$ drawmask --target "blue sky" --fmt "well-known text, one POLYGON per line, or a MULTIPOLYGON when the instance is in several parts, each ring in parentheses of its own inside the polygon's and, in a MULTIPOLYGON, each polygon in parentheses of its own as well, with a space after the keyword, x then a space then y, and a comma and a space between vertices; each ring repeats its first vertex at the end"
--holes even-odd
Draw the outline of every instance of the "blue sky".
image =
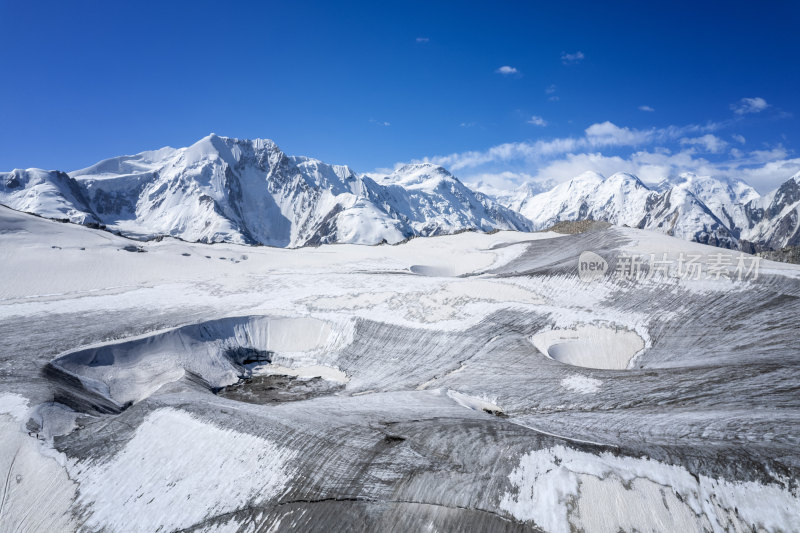
POLYGON ((686 170, 744 178, 763 192, 800 170, 798 107, 800 88, 800 2, 576 2, 572 3, 474 2, 262 2, 227 4, 215 2, 24 2, 0 0, 0 20, 4 20, 0 62, 3 75, 0 91, 0 169, 36 167, 74 170, 108 157, 166 146, 187 146, 210 132, 235 137, 270 137, 289 154, 308 155, 363 171, 393 167, 396 163, 426 159, 444 164, 465 180, 509 187, 526 180, 565 179, 584 170, 634 172, 649 180, 686 170))

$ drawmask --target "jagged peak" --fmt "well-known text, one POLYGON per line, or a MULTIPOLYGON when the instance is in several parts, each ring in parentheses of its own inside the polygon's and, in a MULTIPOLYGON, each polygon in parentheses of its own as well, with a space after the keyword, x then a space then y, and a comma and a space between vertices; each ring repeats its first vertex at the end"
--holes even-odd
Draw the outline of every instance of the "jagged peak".
POLYGON ((290 160, 294 162, 297 165, 312 166, 332 169, 337 175, 352 175, 357 177, 358 175, 352 168, 347 165, 329 164, 319 159, 307 156, 288 156, 290 160))
POLYGON ((611 175, 603 181, 610 184, 619 183, 632 183, 637 186, 648 188, 637 176, 630 173, 624 172, 618 172, 611 175))
POLYGON ((184 149, 187 159, 192 160, 198 160, 209 157, 218 156, 225 159, 229 156, 236 160, 239 159, 243 151, 251 151, 255 153, 266 151, 280 151, 276 143, 269 139, 255 138, 257 139, 244 139, 220 136, 214 133, 211 133, 184 149))
POLYGON ((433 173, 449 176, 453 176, 448 170, 441 166, 430 162, 420 162, 418 163, 411 163, 405 164, 394 170, 393 174, 401 174, 420 173, 424 172, 433 173))
POLYGON ((565 190, 583 190, 596 187, 603 183, 605 177, 597 172, 591 171, 586 171, 560 184, 549 191, 553 192, 565 190))
POLYGON ((383 181, 407 187, 417 188, 422 187, 429 188, 434 187, 443 181, 461 182, 443 167, 429 162, 422 163, 412 163, 406 164, 396 169, 388 176, 384 177, 383 181))
POLYGON ((596 186, 603 182, 606 178, 601 174, 594 171, 586 171, 561 184, 570 187, 591 185, 596 186))
POLYGON ((578 175, 573 178, 575 180, 596 180, 603 181, 607 178, 602 174, 592 170, 587 170, 578 175))
POLYGON ((533 196, 550 190, 557 186, 557 183, 552 180, 548 180, 544 181, 526 181, 514 189, 515 193, 529 196, 533 196))
POLYGON ((43 169, 36 167, 26 168, 28 169, 15 168, 8 172, 0 172, 0 174, 11 174, 20 175, 24 174, 35 175, 56 175, 65 174, 61 171, 57 170, 49 170, 43 169))

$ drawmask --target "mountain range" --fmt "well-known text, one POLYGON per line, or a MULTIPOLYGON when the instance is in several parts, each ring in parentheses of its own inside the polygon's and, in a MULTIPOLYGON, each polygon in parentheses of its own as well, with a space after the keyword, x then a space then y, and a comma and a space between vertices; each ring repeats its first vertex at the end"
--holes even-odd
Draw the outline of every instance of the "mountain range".
POLYGON ((631 174, 619 173, 607 177, 588 171, 564 183, 526 184, 514 191, 499 191, 480 186, 471 189, 442 167, 428 163, 403 165, 386 176, 358 174, 346 166, 331 165, 312 158, 285 155, 272 140, 247 140, 210 135, 185 148, 168 148, 108 159, 72 173, 31 169, 0 173, 0 203, 18 210, 77 223, 98 225, 138 239, 167 235, 190 241, 238 243, 288 247, 334 243, 374 244, 399 242, 411 237, 440 235, 467 230, 483 231, 504 230, 532 231, 545 229, 559 222, 590 219, 651 230, 706 244, 754 252, 800 245, 800 172, 763 197, 745 182, 684 173, 650 186, 631 174))
POLYGON ((684 173, 655 185, 647 185, 634 175, 619 172, 606 178, 594 172, 587 172, 542 193, 525 184, 515 194, 495 195, 498 202, 520 213, 532 222, 535 230, 545 229, 559 222, 590 219, 656 231, 688 240, 721 247, 756 252, 800 245, 800 173, 794 175, 777 189, 762 196, 745 182, 684 173))
POLYGON ((184 149, 169 148, 112 158, 70 173, 32 169, 0 174, 0 202, 15 209, 78 223, 100 224, 129 236, 142 237, 169 235, 191 241, 236 243, 291 247, 328 243, 378 244, 382 242, 395 243, 411 237, 438 235, 468 229, 487 231, 502 229, 525 231, 532 230, 531 222, 480 193, 472 191, 443 168, 426 164, 405 166, 377 180, 356 173, 346 166, 329 165, 312 158, 287 156, 271 140, 242 140, 211 135, 184 149))

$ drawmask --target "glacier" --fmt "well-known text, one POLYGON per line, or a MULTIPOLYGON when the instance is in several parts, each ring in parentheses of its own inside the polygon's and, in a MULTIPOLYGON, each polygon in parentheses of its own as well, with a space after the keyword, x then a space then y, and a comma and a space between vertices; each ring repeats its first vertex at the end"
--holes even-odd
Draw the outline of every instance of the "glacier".
MULTIPOLYGON (((291 249, 226 242, 198 243, 171 237, 143 242, 83 225, 63 223, 0 207, 0 466, 0 531, 371 531, 378 530, 587 531, 794 531, 800 529, 800 441, 800 344, 795 328, 800 305, 800 266, 762 260, 757 275, 738 280, 733 271, 741 252, 698 244, 644 229, 600 225, 581 233, 469 232, 409 240, 395 246, 331 244, 291 249), (724 265, 720 277, 621 276, 614 273, 624 257, 653 255, 677 261, 684 254, 696 255, 703 268, 724 265), (586 282, 578 276, 578 257, 588 249, 610 264, 607 274, 586 282)), ((389 179, 398 187, 439 187, 426 168, 415 167, 389 179)))

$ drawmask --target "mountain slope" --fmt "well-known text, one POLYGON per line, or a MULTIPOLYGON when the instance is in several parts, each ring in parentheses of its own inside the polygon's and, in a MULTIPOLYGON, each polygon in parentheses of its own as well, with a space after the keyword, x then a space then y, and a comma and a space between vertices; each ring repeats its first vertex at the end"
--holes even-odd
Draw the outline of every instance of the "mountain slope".
POLYGON ((77 223, 96 222, 96 218, 88 204, 83 192, 78 183, 65 173, 57 171, 48 171, 37 169, 31 169, 25 170, 18 169, 7 173, 0 173, 0 202, 13 207, 18 210, 35 213, 50 218, 65 218, 77 223))
POLYGON ((500 224, 510 228, 526 231, 532 229, 530 222, 518 214, 501 206, 482 193, 473 191, 442 167, 427 163, 406 165, 396 170, 390 175, 382 178, 378 182, 388 194, 383 197, 385 208, 407 222, 417 234, 427 236, 445 233, 445 228, 456 227, 471 227, 484 231, 499 229, 500 224))
POLYGON ((33 170, 0 174, 0 202, 16 209, 82 222, 98 222, 130 236, 171 235, 192 241, 245 243, 287 247, 336 242, 365 244, 394 243, 413 236, 445 234, 467 229, 486 231, 497 229, 530 230, 530 223, 521 216, 470 190, 443 168, 432 165, 409 165, 378 181, 358 175, 346 166, 329 165, 311 158, 286 156, 271 140, 243 140, 210 135, 184 149, 167 148, 108 159, 68 174, 33 170))
POLYGON ((748 241, 755 243, 758 248, 767 250, 800 245, 800 173, 797 173, 775 190, 749 202, 744 207, 746 222, 741 229, 742 237, 748 241))
POLYGON ((532 221, 536 229, 544 229, 559 222, 590 219, 605 221, 615 224, 653 230, 689 240, 730 248, 737 246, 737 241, 727 226, 687 187, 672 187, 662 191, 653 190, 631 174, 618 173, 606 178, 594 172, 587 172, 567 182, 558 185, 549 191, 531 196, 518 203, 520 213, 532 221))
POLYGON ((728 180, 715 178, 708 176, 701 176, 691 173, 681 173, 677 177, 662 181, 657 190, 664 191, 671 188, 685 190, 692 193, 699 200, 721 221, 737 235, 739 229, 745 226, 747 218, 744 212, 744 205, 760 196, 751 186, 740 180, 728 180))
POLYGON ((410 237, 439 235, 466 230, 489 231, 499 229, 527 231, 544 229, 562 221, 597 220, 651 230, 692 241, 753 252, 800 246, 800 173, 763 197, 745 182, 684 173, 650 187, 631 174, 619 173, 607 177, 590 171, 543 191, 549 184, 524 184, 510 193, 479 186, 489 194, 472 190, 443 168, 429 163, 404 165, 388 175, 359 175, 348 167, 299 156, 287 156, 269 139, 244 140, 211 135, 186 148, 168 148, 108 159, 72 173, 31 169, 0 173, 0 202, 18 210, 79 223, 98 223, 135 238, 169 234, 189 241, 238 243, 290 247, 328 243, 396 243, 410 237))

